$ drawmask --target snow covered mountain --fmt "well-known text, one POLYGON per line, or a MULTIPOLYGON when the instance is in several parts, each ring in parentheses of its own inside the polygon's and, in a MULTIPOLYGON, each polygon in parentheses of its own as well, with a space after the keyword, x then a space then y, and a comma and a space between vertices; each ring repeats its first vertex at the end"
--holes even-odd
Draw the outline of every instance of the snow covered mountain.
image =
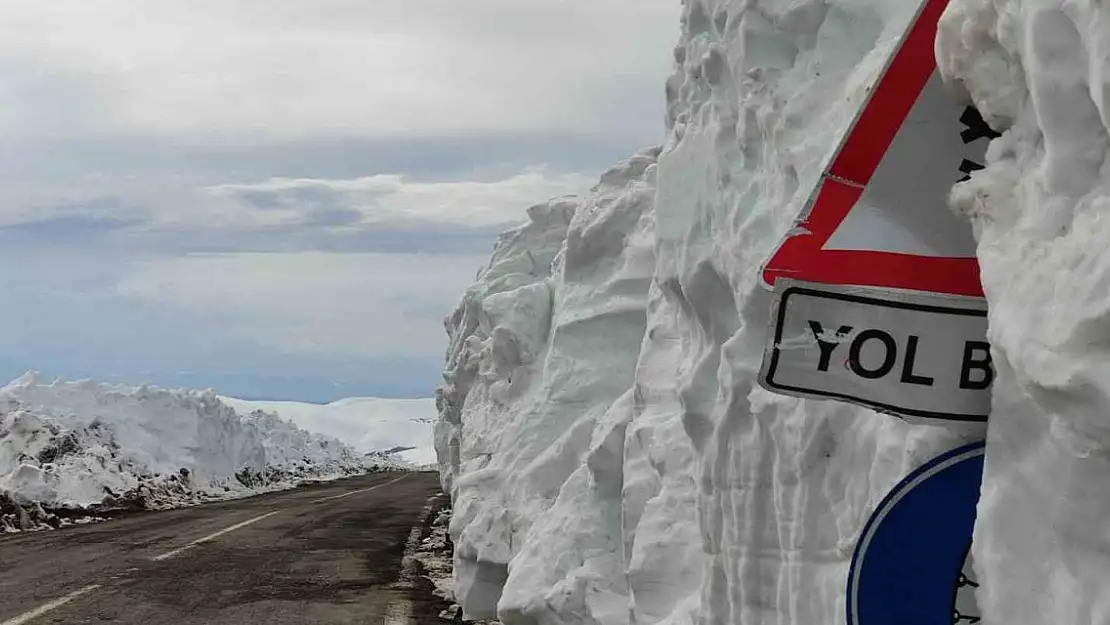
POLYGON ((317 404, 287 401, 250 401, 221 396, 220 400, 242 414, 248 414, 257 410, 276 413, 306 430, 342 440, 361 452, 385 452, 401 448, 405 450, 392 452, 397 457, 419 466, 435 464, 436 458, 433 442, 433 427, 437 409, 433 399, 392 399, 367 397, 349 398, 326 404, 317 404))
POLYGON ((36 502, 49 506, 84 506, 138 499, 151 508, 208 498, 234 496, 293 486, 302 479, 324 479, 365 472, 373 466, 394 467, 396 463, 380 456, 367 457, 334 438, 311 433, 278 416, 260 412, 241 415, 211 392, 108 385, 89 382, 41 382, 30 373, 0 389, 0 492, 20 502, 36 502))
MULTIPOLYGON (((758 285, 758 269, 793 222, 894 46, 920 6, 919 0, 686 0, 673 75, 667 83, 666 142, 610 170, 586 198, 562 198, 528 209, 528 223, 502 234, 492 259, 446 321, 451 341, 435 434, 443 482, 454 498, 455 593, 469 615, 516 624, 823 624, 844 622, 844 587, 854 544, 879 501, 902 477, 938 453, 984 437, 982 430, 914 425, 846 403, 804 400, 771 394, 756 384, 767 333, 770 294, 758 285)), ((984 624, 1103 623, 1110 612, 1110 595, 1101 592, 1110 561, 1104 548, 1110 510, 1109 409, 1110 224, 1102 217, 1110 197, 1110 119, 1105 102, 1110 15, 1102 5, 1069 0, 951 0, 940 23, 936 58, 955 99, 973 103, 1003 136, 991 144, 985 169, 954 189, 951 202, 977 237, 997 375, 973 552, 984 624)))

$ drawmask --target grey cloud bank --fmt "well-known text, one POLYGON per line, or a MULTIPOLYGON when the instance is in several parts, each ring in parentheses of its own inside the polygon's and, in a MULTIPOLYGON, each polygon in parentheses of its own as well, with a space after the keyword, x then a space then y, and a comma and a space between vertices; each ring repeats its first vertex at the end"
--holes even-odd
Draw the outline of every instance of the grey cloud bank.
MULTIPOLYGON (((9 27, 0 52, 6 60, 21 59, 37 68, 18 83, 27 99, 63 92, 77 92, 81 97, 62 108, 74 131, 187 137, 209 142, 241 142, 315 136, 409 136, 532 130, 595 132, 616 126, 659 133, 657 120, 604 116, 614 101, 630 102, 630 92, 657 94, 667 57, 659 39, 676 37, 677 4, 669 0, 596 0, 586 1, 426 0, 398 4, 326 0, 310 3, 287 0, 252 0, 230 3, 213 0, 182 0, 154 3, 138 0, 10 0, 0 10, 0 16, 9 27)), ((40 114, 26 105, 5 118, 15 127, 40 114)))
POLYGON ((7 84, 0 106, 0 267, 0 289, 20 304, 0 313, 0 323, 15 330, 0 345, 0 378, 36 368, 47 374, 216 387, 220 392, 260 398, 328 400, 350 395, 428 396, 436 384, 445 341, 440 320, 489 254, 498 232, 522 219, 527 205, 590 187, 603 167, 662 137, 662 84, 679 6, 677 0, 538 2, 423 0, 409 3, 191 0, 151 3, 134 0, 11 0, 0 7, 8 35, 0 43, 0 72, 7 84))

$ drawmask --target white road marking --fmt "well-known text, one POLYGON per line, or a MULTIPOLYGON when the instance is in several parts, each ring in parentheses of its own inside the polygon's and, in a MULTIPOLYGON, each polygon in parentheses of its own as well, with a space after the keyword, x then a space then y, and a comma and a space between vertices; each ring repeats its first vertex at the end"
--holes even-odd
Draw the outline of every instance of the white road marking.
POLYGON ((393 480, 372 487, 348 492, 337 495, 329 496, 313 500, 309 503, 316 503, 344 498, 352 495, 372 491, 377 489, 397 482, 408 476, 403 474, 402 476, 393 480))
MULTIPOLYGON (((151 560, 160 561, 176 556, 187 550, 225 534, 257 522, 277 513, 281 510, 276 510, 229 527, 199 539, 172 551, 156 556, 151 560)), ((353 495, 370 491, 392 484, 404 479, 408 475, 404 475, 393 480, 371 487, 313 500, 310 503, 315 503, 339 499, 353 495)), ((0 625, 8 625, 1 622, 0 625)))
MULTIPOLYGON (((206 542, 233 531, 247 526, 277 514, 281 510, 275 510, 263 515, 247 520, 191 542, 179 548, 152 558, 155 561, 161 561, 175 556, 195 546, 206 542)), ((0 625, 8 625, 1 622, 0 625)))
MULTIPOLYGON (((101 584, 91 584, 29 611, 0 623, 0 625, 23 625, 41 616, 66 604, 83 595, 101 587, 101 584)), ((161 561, 175 556, 198 545, 212 540, 227 533, 237 530, 277 514, 281 510, 276 510, 236 524, 193 541, 181 547, 151 558, 155 561, 161 561)), ((402 600, 399 605, 395 603, 389 606, 386 621, 387 625, 408 623, 411 616, 411 606, 407 600, 402 600)), ((313 500, 312 503, 334 500, 361 493, 372 491, 397 482, 408 476, 403 475, 388 482, 367 488, 313 500)), ((406 545, 406 556, 419 540, 420 527, 413 527, 406 545)), ((127 572, 139 570, 132 566, 127 572)), ((111 579, 118 579, 121 575, 113 575, 111 579)), ((421 514, 421 522, 425 515, 421 514)))
POLYGON ((3 621, 0 625, 22 625, 34 619, 60 607, 66 604, 80 596, 101 587, 99 584, 93 584, 70 593, 60 598, 47 603, 35 609, 22 614, 10 619, 3 621))

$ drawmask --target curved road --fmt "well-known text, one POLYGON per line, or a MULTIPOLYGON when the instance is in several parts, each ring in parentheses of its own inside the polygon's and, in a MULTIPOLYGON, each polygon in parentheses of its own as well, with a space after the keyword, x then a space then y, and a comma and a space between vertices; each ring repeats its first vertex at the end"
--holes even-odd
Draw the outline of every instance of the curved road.
POLYGON ((231 624, 235 625, 342 624, 423 625, 439 621, 437 615, 449 605, 431 595, 431 584, 417 575, 411 563, 402 563, 406 545, 428 534, 429 512, 445 504, 435 473, 382 473, 243 499, 163 512, 136 513, 105 523, 0 537, 0 625, 92 624, 111 623, 168 625, 231 624))

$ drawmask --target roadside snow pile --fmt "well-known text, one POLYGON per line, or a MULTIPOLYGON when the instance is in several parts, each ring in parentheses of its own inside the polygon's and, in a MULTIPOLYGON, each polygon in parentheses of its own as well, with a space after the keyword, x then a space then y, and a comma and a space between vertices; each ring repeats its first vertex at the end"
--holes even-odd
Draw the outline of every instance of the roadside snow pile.
MULTIPOLYGON (((455 593, 470 616, 523 624, 819 624, 844 622, 846 578, 854 545, 875 506, 900 479, 935 455, 984 437, 983 430, 913 425, 845 403, 802 400, 767 393, 756 383, 768 326, 770 294, 758 285, 758 269, 786 233, 919 5, 918 0, 685 0, 674 73, 667 83, 667 137, 661 152, 647 151, 609 172, 585 199, 563 198, 528 209, 529 223, 502 235, 492 259, 446 321, 451 340, 435 435, 442 478, 454 501, 455 593)), ((1110 120, 1104 95, 1110 46, 1110 12, 1096 3, 1059 0, 952 0, 941 25, 936 53, 956 99, 964 92, 1003 137, 991 144, 987 168, 953 190, 953 206, 970 218, 979 246, 995 353, 994 411, 974 548, 983 623, 1090 623, 1108 620, 1110 597, 1100 591, 1110 562, 1103 547, 1110 523, 1110 374, 1110 226, 1102 216, 1110 202, 1110 120)))
POLYGON ((1017 1, 954 0, 942 18, 938 39, 938 66, 953 84, 967 91, 992 127, 1006 133, 992 144, 986 168, 953 192, 954 205, 972 217, 978 233, 983 285, 990 304, 990 333, 997 376, 974 549, 982 590, 978 596, 987 624, 1102 623, 1110 621, 1110 595, 1104 591, 1110 557, 1105 547, 1110 528, 1110 316, 1110 162, 1110 115, 1107 98, 1110 75, 1110 9, 1105 4, 1073 0, 1017 1))
POLYGON ((169 507, 208 499, 244 495, 294 486, 300 480, 332 478, 397 466, 386 457, 364 457, 337 440, 309 433, 274 415, 258 412, 242 417, 208 391, 164 390, 147 386, 137 388, 82 382, 41 383, 30 373, 0 389, 0 493, 8 493, 10 500, 53 507, 169 507))
POLYGON ((393 399, 368 397, 348 398, 327 404, 317 404, 287 401, 266 401, 244 400, 220 396, 220 400, 244 415, 257 410, 275 413, 294 422, 299 427, 344 441, 360 452, 382 452, 395 457, 398 461, 426 467, 436 462, 433 440, 433 428, 436 412, 434 399, 393 399))

